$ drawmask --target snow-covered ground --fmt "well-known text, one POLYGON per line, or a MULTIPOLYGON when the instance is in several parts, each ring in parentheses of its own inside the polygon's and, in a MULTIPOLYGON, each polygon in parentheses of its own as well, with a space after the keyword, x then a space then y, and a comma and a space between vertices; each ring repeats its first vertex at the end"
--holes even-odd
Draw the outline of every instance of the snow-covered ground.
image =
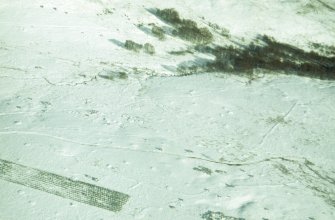
MULTIPOLYGON (((261 0, 239 1, 231 0, 187 1, 173 0, 164 2, 149 0, 138 1, 122 0, 112 1, 94 0, 44 1, 0 0, 0 159, 125 193, 130 197, 120 212, 113 212, 78 202, 14 183, 3 178, 5 168, 0 166, 0 220, 33 219, 194 219, 335 219, 335 82, 294 76, 272 74, 251 80, 247 78, 221 73, 206 73, 180 77, 173 71, 179 63, 193 59, 203 54, 173 55, 168 52, 187 48, 190 43, 169 36, 162 42, 136 25, 152 23, 165 24, 148 11, 152 8, 176 8, 183 17, 193 19, 201 25, 211 21, 229 30, 233 37, 250 39, 259 34, 266 34, 308 50, 311 41, 335 46, 335 4, 332 0, 315 1, 261 0), (126 39, 144 44, 148 42, 155 46, 155 55, 129 51, 121 46, 126 39)), ((217 38, 216 43, 222 43, 222 39, 217 38)))

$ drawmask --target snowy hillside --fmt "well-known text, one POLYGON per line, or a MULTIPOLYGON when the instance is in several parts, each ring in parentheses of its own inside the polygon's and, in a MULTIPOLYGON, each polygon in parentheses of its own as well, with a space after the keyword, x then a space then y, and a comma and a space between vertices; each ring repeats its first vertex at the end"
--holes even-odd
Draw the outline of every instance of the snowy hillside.
POLYGON ((247 1, 221 0, 198 1, 194 0, 144 1, 71 0, 67 1, 34 0, 28 2, 16 0, 0 0, 0 220, 32 219, 36 220, 73 219, 164 219, 200 220, 245 219, 306 219, 335 220, 335 4, 333 0, 251 0, 247 1), (175 12, 179 17, 168 17, 175 12))

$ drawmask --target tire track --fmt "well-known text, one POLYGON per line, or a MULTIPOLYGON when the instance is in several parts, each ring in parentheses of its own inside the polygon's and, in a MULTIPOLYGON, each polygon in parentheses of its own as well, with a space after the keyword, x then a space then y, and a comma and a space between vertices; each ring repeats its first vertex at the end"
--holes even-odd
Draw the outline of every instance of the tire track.
POLYGON ((104 209, 115 212, 121 211, 122 207, 129 199, 129 195, 91 184, 80 181, 73 180, 69 178, 48 172, 0 159, 0 179, 35 189, 67 199, 70 199, 75 201, 104 209))

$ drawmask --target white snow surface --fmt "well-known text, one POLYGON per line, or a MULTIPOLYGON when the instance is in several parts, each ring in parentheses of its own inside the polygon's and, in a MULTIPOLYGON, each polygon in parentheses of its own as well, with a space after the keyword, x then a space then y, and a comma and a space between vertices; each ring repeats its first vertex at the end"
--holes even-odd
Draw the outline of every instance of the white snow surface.
MULTIPOLYGON (((195 20, 201 25, 205 25, 204 19, 228 29, 234 37, 250 39, 259 34, 268 34, 284 42, 291 43, 307 49, 311 41, 335 46, 335 12, 317 1, 259 0, 211 0, 205 1, 187 0, 154 1, 52 0, 0 0, 0 159, 10 161, 126 193, 131 197, 121 211, 115 213, 8 182, 0 179, 0 220, 32 219, 36 220, 57 219, 201 219, 206 211, 221 212, 226 216, 249 219, 335 219, 335 82, 288 75, 269 74, 251 81, 247 78, 221 73, 208 73, 179 77, 172 71, 179 63, 192 59, 195 55, 173 56, 167 52, 185 48, 190 44, 170 36, 163 42, 137 28, 136 24, 165 24, 147 10, 153 8, 176 8, 183 17, 195 20), (156 54, 135 53, 118 46, 128 39, 141 43, 149 42, 155 46, 156 54), (108 80, 99 75, 125 71, 129 78, 108 80), (113 13, 103 13, 107 8, 113 13), (97 182, 88 177, 97 177, 97 182)), ((335 8, 335 2, 323 0, 329 6, 335 8)))

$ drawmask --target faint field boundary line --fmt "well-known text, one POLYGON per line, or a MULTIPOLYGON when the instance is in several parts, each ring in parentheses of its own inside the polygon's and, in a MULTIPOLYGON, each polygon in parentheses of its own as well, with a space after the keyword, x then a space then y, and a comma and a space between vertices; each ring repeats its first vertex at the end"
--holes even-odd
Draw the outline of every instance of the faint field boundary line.
POLYGON ((91 184, 80 181, 73 180, 69 178, 48 172, 0 159, 0 179, 10 182, 18 184, 45 192, 82 203, 108 210, 110 211, 117 212, 121 210, 123 205, 128 201, 129 195, 91 184))
POLYGON ((225 162, 218 160, 208 158, 204 158, 199 156, 190 156, 182 154, 161 151, 138 149, 123 147, 109 145, 94 143, 85 143, 70 139, 60 136, 56 136, 44 133, 24 131, 0 131, 0 135, 34 135, 41 136, 58 140, 66 142, 80 145, 84 146, 95 147, 95 149, 114 150, 127 151, 132 152, 143 153, 147 153, 161 155, 178 158, 184 158, 194 160, 205 161, 211 163, 220 164, 230 166, 247 166, 265 162, 275 160, 283 160, 294 161, 307 160, 303 157, 290 157, 290 158, 278 156, 279 157, 273 157, 247 162, 239 162, 227 161, 225 162))

